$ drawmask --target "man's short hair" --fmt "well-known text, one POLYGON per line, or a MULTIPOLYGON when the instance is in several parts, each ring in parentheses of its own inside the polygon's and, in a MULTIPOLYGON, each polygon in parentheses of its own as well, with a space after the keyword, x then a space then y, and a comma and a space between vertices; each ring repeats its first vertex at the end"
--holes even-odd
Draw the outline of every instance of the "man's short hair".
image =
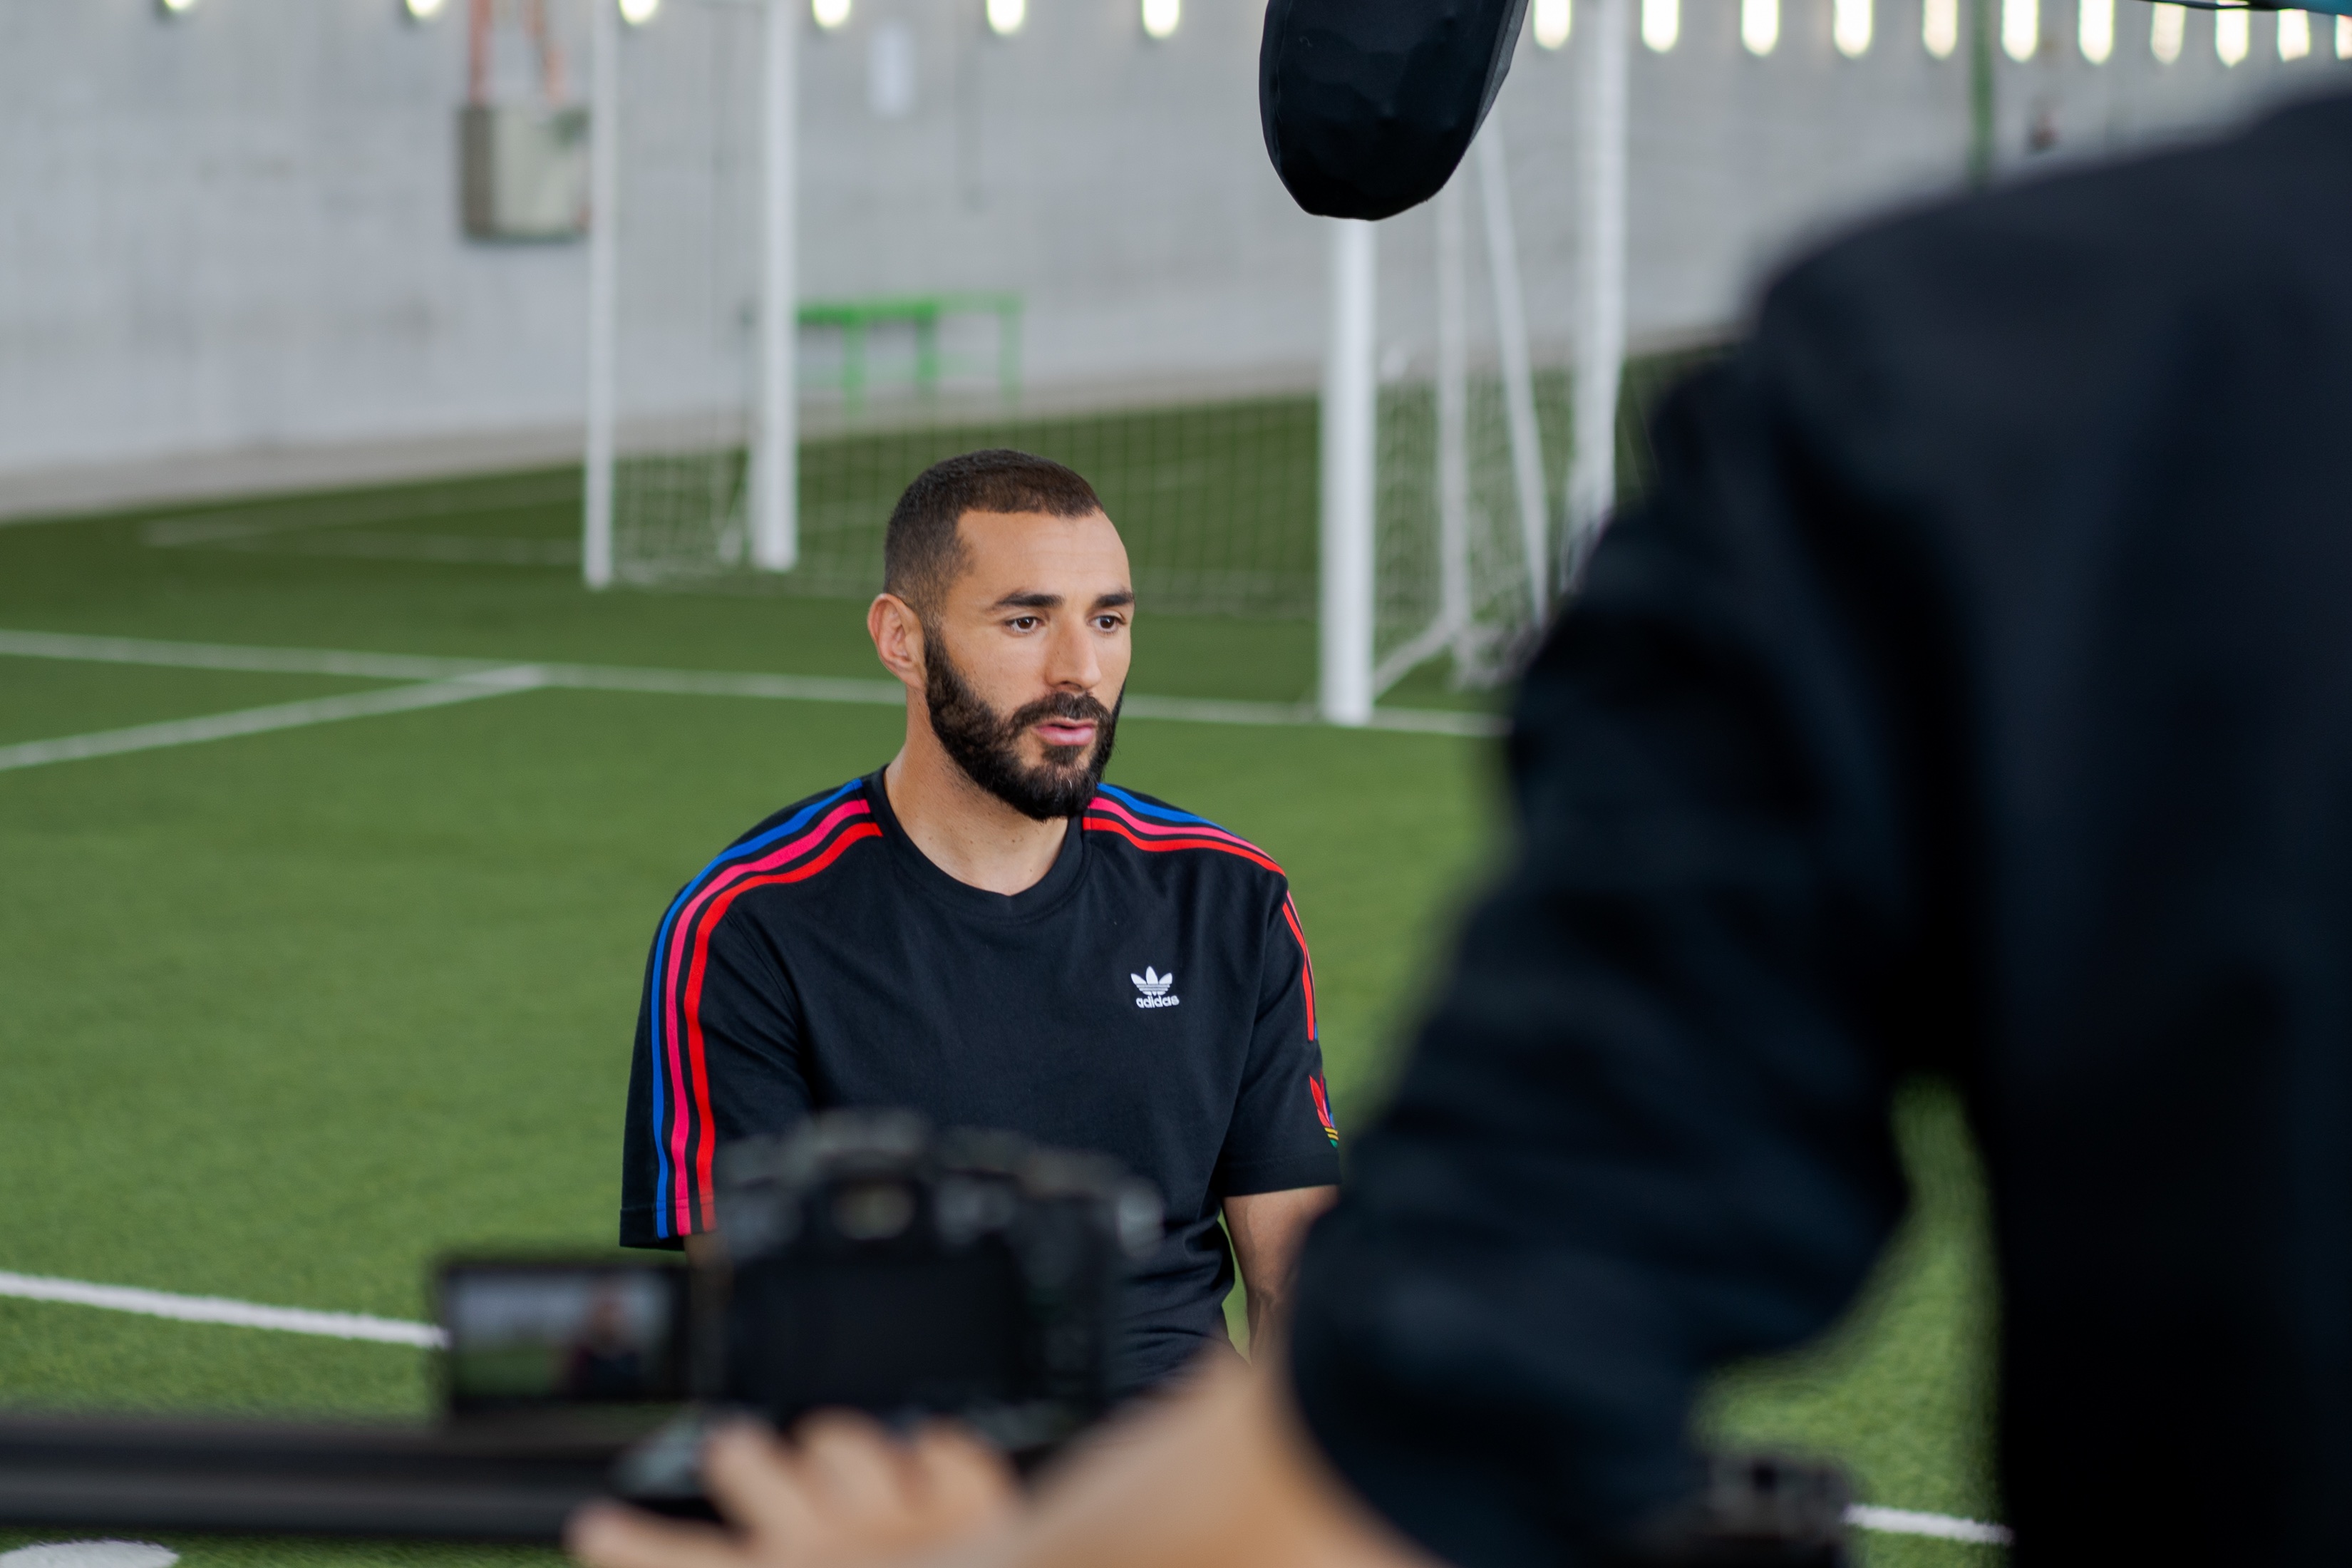
POLYGON ((964 552, 958 535, 958 522, 966 512, 1003 513, 1032 512, 1069 519, 1105 510, 1089 481, 1062 464, 1013 449, 994 448, 968 453, 936 463, 918 476, 898 499, 888 522, 885 544, 885 589, 927 616, 964 566, 964 552))

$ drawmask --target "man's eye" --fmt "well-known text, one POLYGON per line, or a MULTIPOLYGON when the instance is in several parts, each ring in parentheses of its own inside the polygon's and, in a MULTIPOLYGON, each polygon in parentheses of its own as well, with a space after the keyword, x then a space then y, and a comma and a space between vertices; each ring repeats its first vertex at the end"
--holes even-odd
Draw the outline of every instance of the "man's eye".
POLYGON ((1033 628, 1040 624, 1038 616, 1022 616, 1012 619, 1007 625, 1017 630, 1025 630, 1033 628))
POLYGON ((1115 631, 1124 624, 1121 617, 1115 616, 1104 616, 1097 618, 1097 624, 1099 629, 1107 632, 1115 631))

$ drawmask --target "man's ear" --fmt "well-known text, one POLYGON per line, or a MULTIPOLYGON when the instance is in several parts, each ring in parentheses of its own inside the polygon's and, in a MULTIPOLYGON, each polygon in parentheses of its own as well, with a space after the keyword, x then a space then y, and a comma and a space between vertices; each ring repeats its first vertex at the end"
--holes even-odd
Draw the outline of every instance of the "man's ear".
POLYGON ((922 622, 912 607, 897 595, 887 592, 877 595, 868 606, 867 627, 881 664, 912 690, 919 692, 925 689, 925 649, 922 622))

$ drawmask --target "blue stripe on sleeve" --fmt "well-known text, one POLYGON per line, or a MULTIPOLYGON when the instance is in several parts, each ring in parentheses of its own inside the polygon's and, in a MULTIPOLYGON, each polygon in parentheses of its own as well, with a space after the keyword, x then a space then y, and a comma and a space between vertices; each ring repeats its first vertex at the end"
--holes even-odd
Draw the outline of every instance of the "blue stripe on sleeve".
POLYGON ((1106 784, 1097 784, 1097 792, 1111 795, 1122 805, 1139 815, 1174 823, 1193 823, 1214 827, 1220 826, 1203 817, 1163 805, 1147 802, 1127 791, 1106 784))
POLYGON ((666 1079, 663 1023, 667 1011, 661 994, 667 973, 667 958, 676 916, 693 895, 721 868, 794 832, 863 784, 858 778, 808 805, 775 827, 729 848, 714 858, 680 890, 658 926, 653 963, 650 1031, 653 1073, 653 1122, 656 1156, 656 1236, 664 1238, 671 1237, 670 1163, 666 1131, 665 1099, 666 1079))

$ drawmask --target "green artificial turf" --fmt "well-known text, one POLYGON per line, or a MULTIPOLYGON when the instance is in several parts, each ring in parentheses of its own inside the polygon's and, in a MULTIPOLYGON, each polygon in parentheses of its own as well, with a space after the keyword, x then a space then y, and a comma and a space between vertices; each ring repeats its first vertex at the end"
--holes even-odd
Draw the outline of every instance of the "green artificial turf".
MULTIPOLYGON (((719 845, 775 806, 877 765, 894 749, 901 719, 889 708, 546 690, 464 705, 0 773, 0 1030, 8 1066, 0 1141, 0 1269, 403 1317, 423 1316, 427 1264, 449 1248, 604 1245, 613 1232, 622 1100, 645 942, 669 894, 719 845)), ((546 474, 205 510, 214 542, 158 543, 152 515, 0 529, 0 627, 282 646, 872 676, 856 602, 783 594, 583 593, 561 565, 453 563, 281 544, 336 531, 231 532, 273 516, 339 506, 373 534, 559 541, 572 523, 570 481, 546 474)), ((1480 870, 1501 852, 1492 747, 1438 736, 1135 721, 1123 726, 1113 777, 1206 814, 1262 844, 1289 868, 1316 955, 1328 1065, 1343 1127, 1360 1123, 1480 870)), ((1992 1516, 1985 1435, 1991 1313, 1979 1184, 1950 1104, 1925 1089, 1906 1100, 1902 1129, 1923 1202, 1859 1311, 1822 1348, 1725 1379, 1706 1420, 1728 1437, 1840 1457, 1880 1503, 1992 1516)), ((413 1351, 0 1300, 0 1405, 421 1418, 432 1399, 427 1357, 413 1351)), ((0 745, 363 689, 364 682, 0 658, 0 745)), ((1136 690, 1291 701, 1312 689, 1311 625, 1154 615, 1139 618, 1136 690)), ((516 1563, 540 1554, 381 1544, 173 1540, 193 1563, 516 1563)), ((1874 1536, 1871 1563, 1960 1564, 1982 1550, 1874 1536)))

